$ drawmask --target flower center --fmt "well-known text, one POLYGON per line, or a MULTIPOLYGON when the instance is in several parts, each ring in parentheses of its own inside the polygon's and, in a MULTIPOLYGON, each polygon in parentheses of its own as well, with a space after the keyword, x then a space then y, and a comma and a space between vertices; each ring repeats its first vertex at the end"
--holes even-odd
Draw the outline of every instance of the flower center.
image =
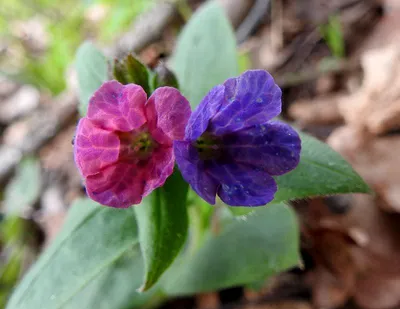
POLYGON ((140 155, 146 155, 150 154, 154 147, 155 146, 154 141, 151 136, 148 132, 142 132, 140 133, 134 137, 130 145, 133 151, 140 155))
POLYGON ((207 132, 204 132, 193 144, 193 145, 197 150, 201 159, 203 160, 218 159, 222 154, 222 146, 220 142, 220 138, 211 134, 207 132))
POLYGON ((129 132, 123 132, 119 133, 120 143, 120 159, 131 161, 140 161, 149 158, 152 152, 158 145, 153 139, 149 132, 145 128, 145 130, 129 132))

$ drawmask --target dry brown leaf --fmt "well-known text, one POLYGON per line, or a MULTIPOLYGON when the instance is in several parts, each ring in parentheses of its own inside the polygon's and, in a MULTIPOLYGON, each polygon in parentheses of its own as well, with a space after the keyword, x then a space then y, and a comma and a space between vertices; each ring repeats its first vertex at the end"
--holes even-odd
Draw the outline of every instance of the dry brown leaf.
MULTIPOLYGON (((352 255, 352 248, 354 244, 349 237, 340 231, 340 226, 335 227, 335 224, 328 224, 329 228, 323 227, 323 220, 314 221, 310 218, 307 222, 315 226, 306 232, 308 245, 308 250, 312 257, 316 266, 310 274, 308 278, 310 281, 313 293, 313 304, 318 308, 335 308, 344 304, 353 293, 356 280, 356 276, 358 271, 355 259, 352 255)), ((311 210, 314 205, 310 205, 311 210)))
MULTIPOLYGON (((290 115, 304 124, 331 124, 343 117, 347 124, 361 129, 365 129, 373 135, 380 135, 400 129, 400 47, 399 40, 393 40, 377 47, 373 44, 366 44, 360 56, 364 77, 361 85, 357 90, 350 94, 338 94, 334 96, 323 96, 307 102, 302 101, 294 104, 289 110, 290 115)), ((397 30, 398 36, 400 39, 400 31, 397 30)), ((384 20, 382 23, 386 24, 388 20, 384 20)), ((392 31, 386 26, 386 31, 392 31)))
MULTIPOLYGON (((342 244, 339 237, 335 242, 329 241, 330 247, 325 249, 323 241, 319 243, 325 256, 325 261, 331 257, 331 264, 325 263, 326 267, 331 269, 335 272, 346 272, 343 268, 348 264, 345 259, 339 257, 344 254, 356 261, 356 265, 359 272, 368 271, 378 271, 392 275, 396 274, 400 276, 400 265, 393 265, 389 260, 396 259, 400 259, 400 240, 398 236, 400 232, 400 227, 398 223, 400 219, 400 215, 396 214, 389 214, 382 210, 379 205, 384 202, 379 197, 363 194, 354 194, 352 197, 352 206, 348 212, 344 215, 339 215, 329 214, 329 211, 320 211, 317 217, 313 208, 327 209, 327 207, 317 200, 310 203, 310 214, 303 221, 315 231, 319 229, 326 230, 343 235, 347 235, 348 239, 343 239, 342 244), (331 265, 340 260, 337 269, 331 265), (342 245, 347 242, 347 246, 342 245)), ((321 232, 317 233, 318 237, 322 237, 321 232)))
POLYGON ((364 179, 373 188, 383 197, 386 202, 382 206, 388 210, 400 212, 400 167, 399 163, 400 143, 400 137, 396 135, 383 137, 376 137, 369 133, 359 128, 352 126, 345 126, 335 130, 328 139, 328 143, 337 151, 344 156, 353 167, 364 179))
POLYGON ((271 302, 263 304, 253 304, 242 306, 235 307, 238 309, 312 309, 312 307, 310 303, 303 301, 291 301, 289 300, 287 301, 271 302))
POLYGON ((342 96, 341 94, 333 96, 320 97, 316 99, 311 101, 307 100, 301 100, 297 101, 289 107, 288 112, 289 116, 297 120, 301 125, 330 124, 336 124, 341 122, 343 118, 339 112, 338 106, 339 100, 342 96))
POLYGON ((361 62, 364 73, 364 79, 362 84, 358 91, 351 95, 342 97, 339 104, 339 109, 347 124, 367 129, 371 133, 376 135, 386 133, 400 128, 400 123, 395 120, 400 118, 400 45, 393 44, 382 48, 365 52, 361 59, 361 62))
POLYGON ((385 14, 365 41, 353 55, 353 58, 360 58, 364 76, 361 87, 356 91, 350 95, 343 97, 339 105, 340 111, 348 124, 354 126, 365 128, 373 134, 377 135, 400 129, 400 13, 399 6, 397 0, 383 0, 382 4, 385 10, 385 14))
POLYGON ((400 277, 386 276, 379 274, 369 273, 364 276, 360 276, 357 282, 357 287, 356 292, 354 296, 357 303, 364 308, 370 309, 391 308, 395 306, 400 304, 400 277))
POLYGON ((380 20, 366 38, 364 42, 360 44, 354 54, 357 57, 362 54, 367 50, 379 48, 386 46, 395 42, 400 42, 400 2, 397 0, 381 0, 383 8, 385 12, 384 16, 380 20))
POLYGON ((220 302, 219 298, 218 293, 214 292, 210 292, 212 293, 203 293, 196 296, 196 308, 199 309, 208 309, 219 308, 220 306, 220 302))
POLYGON ((383 202, 379 197, 363 194, 353 194, 351 198, 351 208, 344 214, 338 215, 331 212, 322 199, 313 199, 302 213, 303 233, 306 238, 307 249, 313 257, 317 267, 308 275, 313 289, 313 302, 317 307, 334 308, 345 303, 350 297, 354 296, 357 303, 364 308, 385 308, 397 304, 400 299, 400 266, 396 261, 400 260, 400 240, 398 236, 400 232, 400 215, 386 213, 379 206, 383 202))
POLYGON ((316 308, 335 308, 342 305, 347 301, 350 296, 350 292, 348 288, 344 286, 343 282, 329 271, 321 266, 317 266, 312 275, 313 275, 312 285, 313 289, 313 294, 312 298, 313 303, 316 308))

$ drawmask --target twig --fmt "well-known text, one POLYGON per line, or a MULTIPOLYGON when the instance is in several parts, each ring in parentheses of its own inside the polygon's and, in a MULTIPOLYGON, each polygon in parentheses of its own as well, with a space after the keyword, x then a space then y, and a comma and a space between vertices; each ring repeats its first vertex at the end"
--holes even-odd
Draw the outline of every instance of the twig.
POLYGON ((123 35, 117 42, 115 47, 111 50, 106 51, 109 56, 120 57, 131 52, 138 53, 152 43, 156 42, 161 38, 163 30, 179 15, 177 4, 173 2, 160 2, 152 9, 137 18, 137 20, 133 23, 132 30, 123 35))
POLYGON ((5 143, 0 149, 0 162, 2 162, 0 173, 0 184, 19 162, 22 157, 27 154, 36 152, 39 148, 56 135, 59 130, 77 113, 77 98, 75 94, 71 92, 65 92, 60 95, 47 107, 35 111, 28 117, 8 127, 5 133, 5 143))
POLYGON ((359 67, 359 63, 342 59, 329 59, 329 61, 319 63, 315 68, 309 69, 296 73, 286 73, 281 76, 276 78, 278 85, 283 88, 293 86, 299 85, 316 79, 324 75, 340 72, 346 72, 351 71, 359 67))
POLYGON ((268 11, 270 4, 271 0, 257 0, 253 6, 244 20, 239 26, 236 32, 236 37, 239 44, 244 42, 254 30, 261 21, 268 11))

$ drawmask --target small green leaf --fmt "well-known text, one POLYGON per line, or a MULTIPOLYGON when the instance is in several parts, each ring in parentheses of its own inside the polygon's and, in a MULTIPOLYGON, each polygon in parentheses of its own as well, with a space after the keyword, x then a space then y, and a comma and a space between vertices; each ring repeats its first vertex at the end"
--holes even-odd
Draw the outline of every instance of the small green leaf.
POLYGON ((278 191, 275 196, 275 202, 302 198, 316 196, 351 193, 370 193, 370 188, 363 180, 341 156, 326 144, 302 132, 300 135, 302 142, 301 160, 297 168, 289 173, 275 178, 278 184, 278 191))
POLYGON ((39 308, 43 309, 76 308, 96 309, 127 308, 122 306, 115 306, 124 302, 130 303, 135 295, 139 295, 135 291, 138 287, 143 274, 140 268, 136 274, 135 270, 141 262, 141 257, 137 232, 137 227, 133 209, 115 209, 101 206, 87 199, 82 199, 73 206, 63 229, 48 249, 44 252, 19 285, 14 292, 8 304, 7 309, 24 309, 39 308), (108 273, 111 279, 120 278, 122 270, 128 278, 124 278, 125 287, 118 289, 112 285, 118 284, 112 281, 106 282, 105 277, 108 273), (83 290, 102 292, 109 296, 106 291, 108 287, 116 293, 111 299, 102 298, 102 293, 82 294, 83 290), (134 264, 123 269, 118 268, 126 258, 131 259, 134 264), (92 304, 87 306, 75 305, 79 303, 92 304), (109 274, 120 269, 118 273, 109 274), (110 286, 104 286, 107 282, 110 286))
POLYGON ((86 115, 90 98, 93 94, 108 78, 108 70, 107 61, 104 55, 90 42, 84 42, 79 48, 76 55, 76 66, 79 88, 79 99, 80 101, 79 110, 81 117, 86 115))
POLYGON ((179 84, 177 79, 174 73, 170 70, 169 70, 167 66, 162 62, 155 69, 155 73, 153 79, 154 89, 158 88, 159 87, 168 86, 173 87, 179 89, 179 84))
POLYGON ((283 204, 276 204, 265 207, 260 207, 246 217, 235 217, 229 224, 224 224, 221 231, 217 234, 209 233, 203 245, 192 255, 187 255, 178 260, 162 278, 163 288, 168 295, 187 295, 251 283, 283 271, 298 264, 300 259, 299 254, 299 237, 298 226, 295 214, 289 207, 283 204))
POLYGON ((188 218, 186 204, 188 185, 183 179, 178 170, 176 170, 167 180, 163 187, 156 190, 147 198, 143 202, 140 206, 135 207, 139 226, 140 243, 145 263, 145 278, 141 290, 145 291, 154 285, 167 268, 171 265, 185 242, 188 228, 188 218))
POLYGON ((32 157, 24 159, 17 168, 16 174, 9 185, 6 187, 5 194, 4 209, 7 214, 16 215, 20 215, 30 207, 32 206, 35 201, 39 198, 41 187, 41 173, 40 164, 37 159, 32 157))
MULTIPOLYGON (((18 280, 21 273, 23 262, 23 251, 21 248, 20 250, 14 249, 10 256, 5 260, 3 255, 2 265, 0 263, 0 288, 1 286, 0 293, 0 307, 3 308, 5 307, 6 301, 8 295, 12 290, 18 280)), ((9 247, 8 249, 3 251, 9 251, 9 247)))
POLYGON ((211 88, 238 74, 238 68, 235 35, 224 11, 216 1, 211 1, 207 3, 194 14, 182 32, 178 40, 173 60, 173 68, 178 78, 180 88, 191 104, 193 109, 199 104, 201 100, 211 88))
POLYGON ((325 25, 320 26, 320 31, 330 50, 333 55, 338 58, 343 58, 345 55, 345 42, 341 22, 339 17, 335 15, 329 16, 329 22, 325 25))
POLYGON ((121 60, 115 60, 114 64, 114 68, 113 72, 116 79, 123 84, 127 84, 132 83, 139 85, 144 89, 148 96, 152 95, 151 94, 151 88, 149 84, 150 82, 150 76, 148 68, 135 57, 130 54, 121 60))
POLYGON ((23 261, 23 250, 21 249, 19 250, 15 250, 14 249, 6 264, 0 266, 0 285, 5 287, 6 286, 10 288, 16 283, 19 277, 21 270, 23 261))
POLYGON ((250 69, 251 69, 251 61, 249 52, 244 52, 242 53, 238 53, 238 64, 240 73, 242 73, 250 69))

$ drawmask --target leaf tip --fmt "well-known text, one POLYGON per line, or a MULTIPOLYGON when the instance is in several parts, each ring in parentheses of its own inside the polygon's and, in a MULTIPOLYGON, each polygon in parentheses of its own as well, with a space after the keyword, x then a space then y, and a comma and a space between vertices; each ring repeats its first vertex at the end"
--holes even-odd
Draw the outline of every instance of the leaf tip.
POLYGON ((363 187, 364 193, 375 195, 375 191, 364 181, 363 187))
POLYGON ((148 291, 154 284, 154 283, 148 280, 144 280, 146 281, 136 290, 138 293, 142 293, 148 291))
POLYGON ((302 258, 300 258, 298 262, 298 265, 296 266, 298 266, 300 270, 305 270, 305 266, 304 262, 302 258))

